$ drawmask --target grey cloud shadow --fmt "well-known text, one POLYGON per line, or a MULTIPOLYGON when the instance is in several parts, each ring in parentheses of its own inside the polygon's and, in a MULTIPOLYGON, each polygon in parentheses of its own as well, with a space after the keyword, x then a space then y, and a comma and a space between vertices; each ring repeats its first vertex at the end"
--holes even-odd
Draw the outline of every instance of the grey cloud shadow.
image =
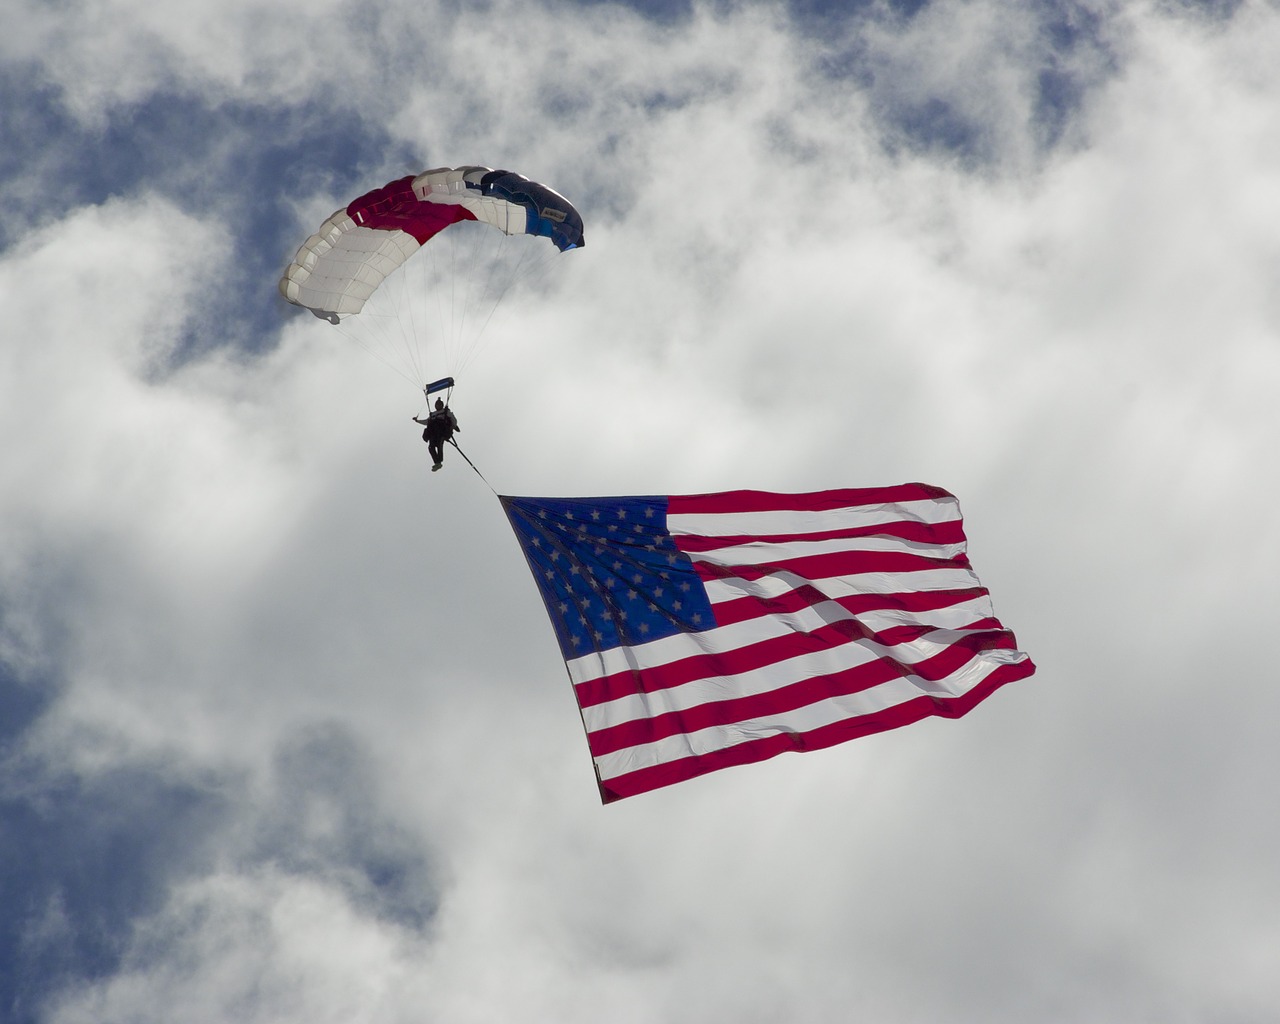
MULTIPOLYGON (((363 746, 339 723, 308 726, 279 745, 268 800, 255 807, 245 777, 197 768, 188 763, 145 762, 109 768, 90 778, 11 756, 0 771, 0 1017, 12 1024, 40 1021, 49 1000, 70 989, 110 976, 122 968, 169 955, 164 944, 135 945, 136 927, 161 912, 174 886, 226 868, 251 873, 263 866, 338 889, 360 913, 413 930, 427 929, 438 905, 434 872, 421 844, 376 797, 374 772, 363 746)), ((46 704, 15 699, 11 686, 0 686, 5 712, 15 705, 30 721, 46 704)))

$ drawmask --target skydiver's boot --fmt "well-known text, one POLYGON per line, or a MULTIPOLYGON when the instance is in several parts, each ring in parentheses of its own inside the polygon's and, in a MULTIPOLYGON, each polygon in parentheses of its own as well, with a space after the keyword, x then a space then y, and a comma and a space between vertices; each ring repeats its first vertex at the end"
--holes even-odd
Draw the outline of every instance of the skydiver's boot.
POLYGON ((433 464, 432 469, 433 472, 440 470, 442 467, 442 462, 437 462, 433 464))

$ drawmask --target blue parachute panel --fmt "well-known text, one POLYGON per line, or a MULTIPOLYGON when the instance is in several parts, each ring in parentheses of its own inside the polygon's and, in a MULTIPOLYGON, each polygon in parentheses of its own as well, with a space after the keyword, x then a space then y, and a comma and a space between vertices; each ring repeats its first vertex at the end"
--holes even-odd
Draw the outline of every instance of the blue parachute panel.
POLYGON ((523 206, 527 212, 526 233, 548 237, 562 251, 584 247, 583 222, 579 213, 567 199, 554 190, 514 172, 495 170, 483 176, 481 183, 481 193, 495 196, 523 206))

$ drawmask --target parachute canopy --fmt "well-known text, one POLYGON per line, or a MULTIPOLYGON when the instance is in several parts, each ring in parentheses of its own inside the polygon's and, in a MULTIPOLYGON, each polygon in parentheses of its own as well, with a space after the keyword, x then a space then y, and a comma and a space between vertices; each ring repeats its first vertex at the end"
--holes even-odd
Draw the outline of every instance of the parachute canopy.
POLYGON ((513 172, 476 166, 440 168, 395 180, 354 200, 346 208, 335 212, 304 242, 279 282, 280 291, 287 300, 335 323, 343 316, 359 313, 384 280, 432 238, 456 224, 471 220, 492 226, 507 235, 524 234, 547 237, 560 252, 584 246, 582 218, 568 200, 549 187, 513 172))

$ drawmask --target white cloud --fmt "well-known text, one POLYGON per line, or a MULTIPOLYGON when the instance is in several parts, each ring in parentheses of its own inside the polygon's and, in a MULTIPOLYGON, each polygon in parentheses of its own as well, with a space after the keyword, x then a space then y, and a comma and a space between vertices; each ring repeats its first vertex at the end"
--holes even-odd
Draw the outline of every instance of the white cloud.
POLYGON ((61 1022, 170 1021, 177 1007, 188 1020, 252 1022, 303 1019, 316 1021, 405 1020, 395 1005, 414 988, 415 961, 423 954, 419 943, 386 927, 372 924, 332 891, 312 882, 265 871, 253 874, 215 874, 175 889, 163 912, 141 928, 121 973, 103 985, 68 994, 53 1009, 49 1019, 61 1022))
MULTIPOLYGON (((163 368, 197 296, 223 285, 231 257, 215 215, 146 196, 72 211, 6 252, 0 272, 12 337, 0 350, 0 423, 13 443, 0 461, 0 606, 66 688, 21 744, 23 771, 94 775, 133 763, 214 770, 244 805, 214 844, 219 866, 180 881, 134 924, 120 969, 64 996, 51 1020, 159 1020, 176 1004, 207 1020, 822 1019, 852 1011, 883 1020, 1077 1020, 1258 1012, 1280 999, 1259 948, 1274 952, 1273 824, 1244 791, 1275 773, 1274 698, 1263 650, 1276 597, 1269 440, 1276 436, 1275 170, 1277 16, 1259 3, 1212 27, 1129 6, 1106 23, 1122 71, 1091 94, 1066 147, 1037 149, 1029 95, 1035 27, 983 3, 938 8, 860 40, 889 82, 819 81, 814 48, 757 8, 660 29, 614 7, 554 10, 530 22, 460 11, 415 62, 400 62, 432 32, 420 4, 370 10, 364 50, 338 59, 358 11, 281 12, 246 3, 179 19, 165 8, 103 4, 79 21, 35 19, 22 36, 61 43, 45 67, 83 118, 170 86, 269 102, 348 85, 354 98, 396 85, 365 110, 433 161, 457 150, 544 176, 588 211, 587 245, 494 336, 457 391, 463 446, 499 490, 520 493, 674 492, 744 486, 796 489, 925 480, 955 489, 968 515, 974 564, 1041 672, 958 723, 929 723, 804 758, 786 757, 599 809, 580 728, 537 599, 493 496, 454 454, 434 477, 408 417, 420 399, 319 321, 292 318, 268 356, 220 355, 163 368), (364 796, 438 860, 440 909, 419 927, 388 920, 333 873, 264 863, 243 836, 279 803, 279 752, 318 723, 338 723, 371 773, 364 796), (874 99, 942 96, 989 133, 998 159, 968 171, 935 150, 884 152, 874 99)), ((318 859, 346 820, 320 778, 297 833, 318 859)), ((44 927, 74 927, 47 905, 44 927)), ((319 217, 343 197, 315 197, 319 217)))

